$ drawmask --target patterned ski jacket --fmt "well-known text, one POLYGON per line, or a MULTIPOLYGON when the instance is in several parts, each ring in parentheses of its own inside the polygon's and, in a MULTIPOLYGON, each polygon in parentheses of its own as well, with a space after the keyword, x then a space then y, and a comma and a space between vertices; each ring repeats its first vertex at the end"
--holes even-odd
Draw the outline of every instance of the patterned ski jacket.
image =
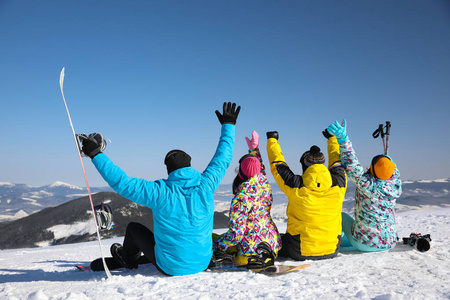
POLYGON ((217 149, 211 161, 202 174, 191 167, 181 168, 170 173, 167 179, 151 181, 129 177, 118 167, 113 164, 105 154, 101 153, 95 156, 92 161, 99 172, 108 184, 117 192, 127 199, 152 209, 154 222, 154 234, 156 243, 155 254, 158 265, 164 272, 170 275, 183 275, 192 274, 204 271, 209 265, 212 255, 212 239, 214 207, 214 193, 223 178, 232 158, 234 147, 235 126, 230 124, 223 124, 221 131, 221 135, 217 149))
POLYGON ((218 249, 224 251, 230 247, 235 246, 240 256, 247 257, 255 253, 259 243, 264 241, 270 244, 276 254, 281 247, 281 239, 277 228, 270 215, 273 200, 271 187, 267 179, 264 165, 262 161, 259 149, 249 150, 249 153, 257 157, 261 163, 261 173, 253 176, 239 186, 236 194, 231 203, 230 212, 230 223, 228 231, 214 243, 214 249, 218 249))
POLYGON ((397 233, 394 208, 396 201, 400 196, 402 191, 400 175, 399 169, 395 168, 393 175, 389 180, 380 180, 365 171, 357 159, 355 152, 350 141, 347 141, 340 144, 341 158, 343 166, 345 166, 347 174, 351 180, 355 183, 356 188, 355 201, 355 221, 352 226, 352 235, 355 240, 367 246, 382 249, 389 249, 395 246, 397 239, 397 233))
POLYGON ((287 232, 292 238, 290 243, 298 254, 297 260, 330 258, 336 256, 340 247, 342 227, 342 218, 341 214, 343 201, 347 187, 347 181, 344 168, 340 163, 339 146, 335 137, 330 137, 327 141, 329 168, 322 164, 314 164, 307 168, 302 176, 294 174, 288 166, 282 153, 278 140, 270 137, 267 142, 267 150, 271 167, 271 171, 278 185, 288 198, 287 215, 288 219, 287 232))

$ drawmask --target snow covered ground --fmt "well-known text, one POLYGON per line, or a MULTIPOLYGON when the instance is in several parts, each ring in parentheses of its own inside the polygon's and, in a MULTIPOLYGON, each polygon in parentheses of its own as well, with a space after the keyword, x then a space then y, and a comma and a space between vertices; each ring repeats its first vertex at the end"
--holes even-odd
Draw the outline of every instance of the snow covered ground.
MULTIPOLYGON (((205 272, 194 275, 179 277, 164 277, 152 266, 143 266, 136 270, 112 271, 113 278, 107 279, 104 273, 84 272, 74 269, 75 264, 87 264, 99 256, 98 242, 92 242, 30 249, 8 250, 0 251, 0 299, 28 299, 32 300, 59 299, 245 299, 435 299, 450 299, 450 208, 428 210, 424 209, 398 213, 397 218, 400 237, 406 237, 412 232, 431 233, 432 247, 428 252, 421 253, 408 246, 398 246, 390 252, 374 253, 342 253, 335 259, 319 261, 308 261, 311 267, 294 273, 273 277, 252 273, 248 271, 236 273, 217 273, 205 272), (397 251, 406 248, 408 251, 397 251)), ((122 242, 122 238, 102 241, 104 251, 109 253, 109 245, 114 242, 122 242)), ((303 262, 279 261, 280 264, 299 265, 303 262)), ((286 223, 277 223, 281 232, 285 231, 286 223)))

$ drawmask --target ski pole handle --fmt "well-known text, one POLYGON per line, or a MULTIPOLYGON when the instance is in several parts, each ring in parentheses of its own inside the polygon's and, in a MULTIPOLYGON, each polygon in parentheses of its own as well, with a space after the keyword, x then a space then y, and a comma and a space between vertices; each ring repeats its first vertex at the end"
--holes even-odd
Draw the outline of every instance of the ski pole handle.
POLYGON ((381 133, 383 138, 384 135, 383 130, 383 124, 379 124, 379 128, 378 126, 377 130, 374 131, 372 135, 374 139, 375 138, 379 138, 378 137, 380 134, 381 133))
POLYGON ((386 121, 386 127, 385 125, 386 133, 386 140, 385 151, 385 155, 388 155, 389 149, 389 138, 391 123, 390 121, 386 121))
POLYGON ((391 123, 390 121, 386 121, 385 132, 386 135, 389 135, 390 131, 391 123))

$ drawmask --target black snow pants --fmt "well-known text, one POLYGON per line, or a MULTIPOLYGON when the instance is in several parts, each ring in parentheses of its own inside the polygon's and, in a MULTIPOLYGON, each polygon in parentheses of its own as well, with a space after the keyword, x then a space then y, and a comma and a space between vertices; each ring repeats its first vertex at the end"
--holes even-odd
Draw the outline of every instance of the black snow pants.
POLYGON ((147 263, 152 263, 162 274, 169 275, 160 269, 157 263, 155 256, 155 240, 153 232, 142 224, 136 222, 132 222, 127 225, 123 246, 123 258, 126 264, 131 268, 137 268, 138 264, 147 263), (144 255, 146 259, 143 259, 142 254, 144 255))

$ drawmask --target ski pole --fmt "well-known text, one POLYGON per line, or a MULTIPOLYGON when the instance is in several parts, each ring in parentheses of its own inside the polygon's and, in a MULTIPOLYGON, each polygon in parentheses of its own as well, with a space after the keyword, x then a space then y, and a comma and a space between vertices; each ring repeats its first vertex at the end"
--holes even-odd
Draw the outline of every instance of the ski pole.
POLYGON ((62 96, 65 106, 71 128, 76 145, 78 154, 82 168, 84 176, 89 197, 94 220, 96 225, 97 238, 98 238, 103 265, 108 278, 111 278, 112 276, 107 266, 104 256, 101 243, 101 238, 100 236, 98 223, 96 217, 95 209, 93 203, 92 197, 88 181, 82 157, 79 140, 75 132, 74 128, 69 111, 65 98, 63 90, 63 85, 65 73, 65 68, 63 67, 60 74, 60 88, 62 96))
POLYGON ((388 141, 389 143, 389 138, 391 123, 390 121, 386 121, 386 125, 385 127, 386 131, 385 135, 386 133, 386 143, 385 154, 388 155, 389 148, 388 141))
POLYGON ((383 124, 379 124, 379 127, 374 131, 372 135, 374 139, 375 138, 376 138, 381 135, 382 140, 383 144, 383 149, 384 153, 386 153, 385 142, 384 136, 385 136, 383 129, 383 124))

